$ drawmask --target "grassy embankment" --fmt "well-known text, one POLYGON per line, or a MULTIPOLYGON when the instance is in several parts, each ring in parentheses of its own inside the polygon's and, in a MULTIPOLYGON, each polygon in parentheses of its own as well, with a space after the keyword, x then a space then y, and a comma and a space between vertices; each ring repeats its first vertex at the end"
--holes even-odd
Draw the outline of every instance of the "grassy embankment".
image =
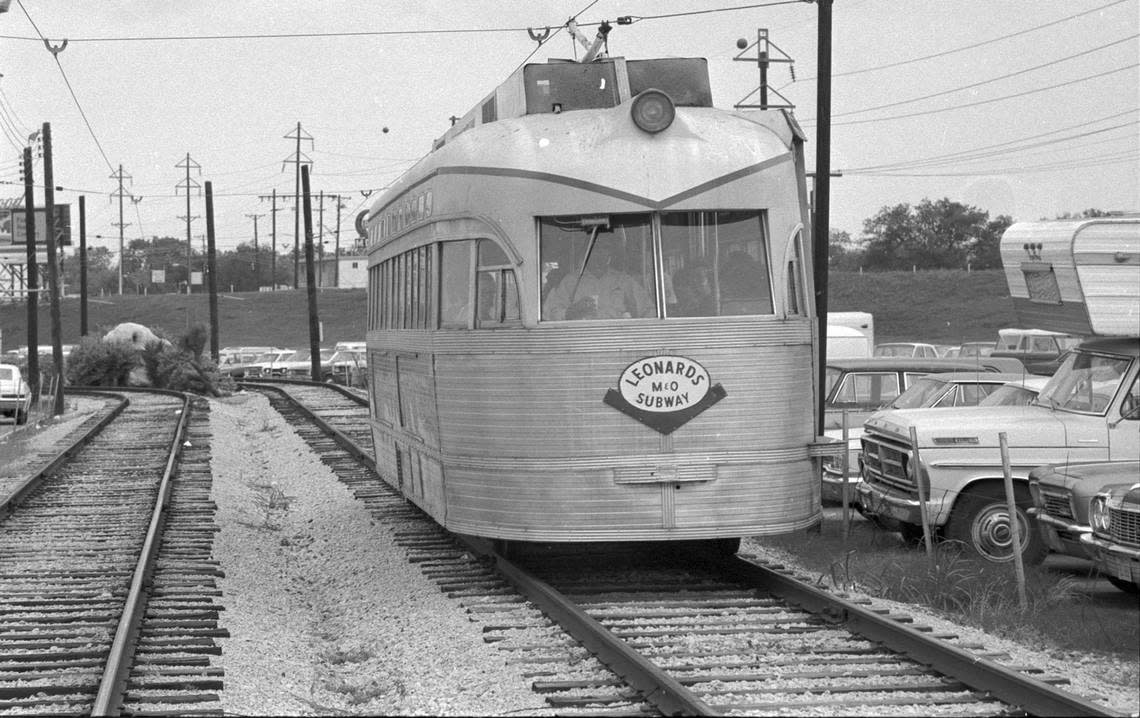
MULTIPOLYGON (((911 340, 950 344, 973 340, 996 339, 997 328, 1016 325, 1002 272, 937 271, 933 272, 841 273, 831 275, 829 305, 830 311, 867 311, 875 315, 877 341, 911 340)), ((236 345, 298 347, 308 345, 307 297, 304 290, 263 293, 227 293, 219 295, 219 346, 236 345)), ((206 295, 94 296, 88 302, 88 323, 91 333, 124 322, 135 322, 176 335, 192 323, 209 321, 209 309, 206 295)), ((325 346, 340 341, 363 340, 365 333, 365 291, 357 290, 321 290, 317 301, 319 318, 323 324, 325 346)), ((26 344, 26 309, 22 303, 0 303, 0 326, 5 351, 26 344)), ((71 297, 61 300, 61 327, 63 344, 79 342, 79 299, 71 297)), ((50 311, 45 301, 39 308, 39 344, 51 343, 50 311)))

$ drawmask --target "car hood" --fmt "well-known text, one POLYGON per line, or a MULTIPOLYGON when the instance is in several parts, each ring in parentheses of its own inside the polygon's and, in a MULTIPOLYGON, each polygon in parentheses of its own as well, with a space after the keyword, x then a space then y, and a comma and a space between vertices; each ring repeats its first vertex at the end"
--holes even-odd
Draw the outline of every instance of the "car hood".
POLYGON ((883 411, 869 418, 865 424, 865 431, 876 431, 908 442, 911 427, 915 428, 920 447, 965 448, 1000 445, 999 434, 1005 432, 1009 446, 1027 447, 1038 446, 1056 447, 1067 445, 1065 424, 1050 410, 1039 406, 986 407, 916 409, 883 411))

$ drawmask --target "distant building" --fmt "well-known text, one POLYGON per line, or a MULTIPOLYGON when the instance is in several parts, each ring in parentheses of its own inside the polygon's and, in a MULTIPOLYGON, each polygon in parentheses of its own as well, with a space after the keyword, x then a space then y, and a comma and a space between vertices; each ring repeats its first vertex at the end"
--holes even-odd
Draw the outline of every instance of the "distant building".
POLYGON ((321 288, 365 288, 367 280, 367 256, 361 255, 342 255, 338 257, 327 256, 317 261, 316 265, 317 273, 317 286, 321 288))

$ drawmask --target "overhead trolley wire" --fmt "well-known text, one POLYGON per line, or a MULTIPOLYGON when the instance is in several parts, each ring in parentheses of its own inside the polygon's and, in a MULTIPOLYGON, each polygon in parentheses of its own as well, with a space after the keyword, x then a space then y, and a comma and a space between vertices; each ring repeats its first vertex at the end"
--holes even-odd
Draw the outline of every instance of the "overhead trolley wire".
MULTIPOLYGON (((52 51, 53 58, 79 112, 91 136, 110 171, 114 174, 115 170, 99 140, 59 60, 57 51, 52 51)), ((17 3, 41 39, 50 51, 51 47, 49 41, 42 33, 24 6, 22 0, 17 0, 17 3)))

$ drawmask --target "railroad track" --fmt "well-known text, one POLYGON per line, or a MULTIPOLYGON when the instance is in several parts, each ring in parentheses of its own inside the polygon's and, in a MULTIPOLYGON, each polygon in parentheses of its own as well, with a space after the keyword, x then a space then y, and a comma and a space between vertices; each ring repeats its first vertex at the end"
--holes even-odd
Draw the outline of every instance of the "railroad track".
POLYGON ((549 704, 564 713, 663 715, 905 713, 919 715, 1117 715, 1100 705, 1067 692, 1031 667, 1003 666, 981 647, 913 625, 910 618, 851 601, 809 585, 778 566, 762 565, 744 556, 721 559, 680 551, 668 545, 606 553, 559 555, 536 553, 515 562, 493 552, 476 559, 475 551, 489 551, 487 542, 461 543, 393 492, 371 472, 369 452, 335 427, 365 423, 367 407, 319 385, 260 386, 291 422, 316 422, 299 431, 381 519, 395 525, 395 537, 421 569, 483 624, 487 639, 512 652, 549 704))
POLYGON ((122 401, 75 443, 34 472, 0 500, 7 514, 0 524, 0 712, 117 715, 121 712, 219 713, 220 670, 209 665, 212 639, 223 633, 216 626, 218 609, 209 590, 218 569, 210 560, 213 525, 209 491, 208 404, 201 400, 192 411, 189 397, 172 392, 113 390, 122 401))

